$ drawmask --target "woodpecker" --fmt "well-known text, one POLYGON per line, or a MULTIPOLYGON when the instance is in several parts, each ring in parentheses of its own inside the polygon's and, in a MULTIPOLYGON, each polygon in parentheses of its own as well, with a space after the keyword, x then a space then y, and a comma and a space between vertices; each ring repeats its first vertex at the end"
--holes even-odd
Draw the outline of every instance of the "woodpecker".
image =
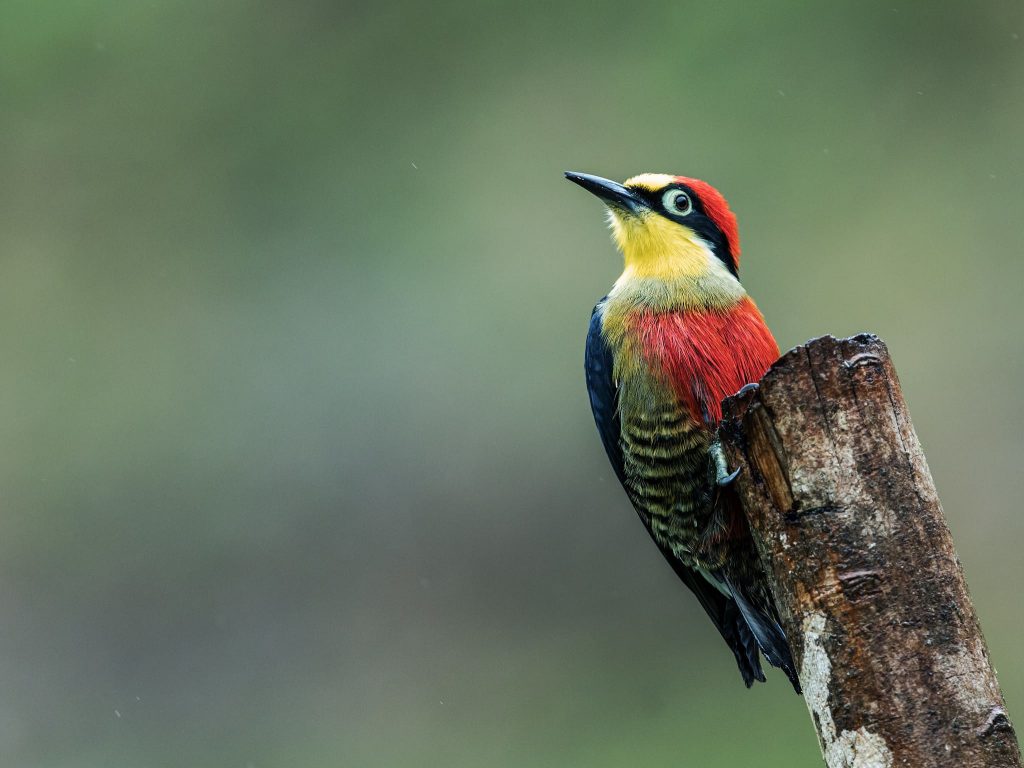
POLYGON ((606 205, 613 238, 624 258, 624 271, 592 313, 586 343, 584 371, 594 418, 610 462, 636 512, 678 576, 693 592, 732 651, 746 686, 765 679, 759 654, 784 671, 799 694, 800 689, 790 649, 731 484, 737 473, 731 473, 715 436, 723 398, 760 379, 780 352, 761 314, 738 279, 740 249, 736 219, 724 197, 710 184, 690 177, 644 173, 621 183, 584 173, 566 172, 567 178, 600 198, 606 205))

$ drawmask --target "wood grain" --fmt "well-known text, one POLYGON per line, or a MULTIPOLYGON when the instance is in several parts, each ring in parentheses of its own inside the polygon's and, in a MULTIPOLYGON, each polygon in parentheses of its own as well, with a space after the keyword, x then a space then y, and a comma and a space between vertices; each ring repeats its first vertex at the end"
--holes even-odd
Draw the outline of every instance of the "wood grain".
POLYGON ((743 466, 736 486, 782 618, 826 763, 831 768, 888 768, 892 766, 985 768, 1021 766, 1020 754, 927 463, 915 434, 887 348, 876 336, 862 335, 847 339, 821 337, 788 352, 768 372, 759 386, 725 401, 721 435, 732 467, 743 466))

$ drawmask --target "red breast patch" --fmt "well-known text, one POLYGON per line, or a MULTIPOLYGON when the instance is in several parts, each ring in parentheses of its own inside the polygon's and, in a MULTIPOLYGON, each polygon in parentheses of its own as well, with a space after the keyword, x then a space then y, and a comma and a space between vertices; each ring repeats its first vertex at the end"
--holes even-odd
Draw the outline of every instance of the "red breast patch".
POLYGON ((637 313, 631 320, 634 332, 638 335, 643 353, 652 369, 661 371, 680 399, 689 409, 691 417, 695 422, 715 424, 721 419, 721 401, 747 384, 758 381, 779 355, 779 348, 752 299, 744 298, 735 308, 726 311, 694 310, 660 313, 645 311, 637 313))

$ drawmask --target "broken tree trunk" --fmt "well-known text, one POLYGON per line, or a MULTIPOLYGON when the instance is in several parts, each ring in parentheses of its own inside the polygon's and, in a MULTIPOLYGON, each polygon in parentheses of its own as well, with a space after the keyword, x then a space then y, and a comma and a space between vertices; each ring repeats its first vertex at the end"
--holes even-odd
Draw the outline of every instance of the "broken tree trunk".
POLYGON ((743 468, 735 484, 779 609, 826 763, 831 768, 889 768, 893 766, 980 768, 1021 767, 1019 750, 923 452, 914 432, 886 346, 875 336, 863 335, 848 339, 818 338, 785 354, 765 376, 759 386, 727 399, 721 434, 731 466, 743 468))

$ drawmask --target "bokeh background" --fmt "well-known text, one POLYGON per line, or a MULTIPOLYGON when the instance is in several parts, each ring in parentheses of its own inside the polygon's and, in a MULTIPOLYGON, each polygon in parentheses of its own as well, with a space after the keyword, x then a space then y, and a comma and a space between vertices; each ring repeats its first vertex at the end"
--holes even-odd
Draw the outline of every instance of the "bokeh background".
POLYGON ((878 332, 888 341, 948 515, 1011 711, 1024 719, 1022 585, 1024 238, 1024 4, 1006 2, 696 3, 266 0, 8 0, 0 6, 0 687, 0 765, 16 767, 653 766, 820 765, 808 713, 780 674, 746 692, 727 649, 648 540, 606 465, 584 393, 580 358, 589 313, 620 267, 597 202, 560 176, 569 168, 620 178, 651 169, 705 177, 723 189, 741 219, 744 279, 785 348, 823 333, 878 332))

